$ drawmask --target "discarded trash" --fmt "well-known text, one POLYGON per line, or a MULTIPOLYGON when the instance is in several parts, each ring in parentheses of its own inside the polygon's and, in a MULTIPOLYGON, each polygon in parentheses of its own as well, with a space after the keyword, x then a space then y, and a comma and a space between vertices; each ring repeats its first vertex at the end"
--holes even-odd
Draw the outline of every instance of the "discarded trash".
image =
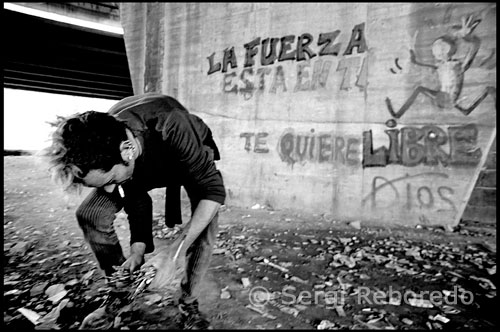
POLYGON ((289 272, 289 269, 285 268, 271 262, 267 259, 266 258, 262 261, 266 264, 282 271, 283 272, 289 272))
POLYGON ((49 283, 48 280, 47 282, 43 282, 39 284, 32 287, 30 291, 30 296, 36 296, 43 293, 43 292, 49 283))
POLYGON ((388 304, 397 306, 401 305, 402 300, 401 297, 390 297, 388 303, 388 304))
POLYGON ((251 284, 249 278, 242 278, 241 280, 244 288, 246 288, 250 286, 251 284))
POLYGON ((340 254, 342 253, 338 253, 333 256, 333 259, 335 261, 333 262, 342 264, 350 268, 354 268, 356 264, 356 261, 352 258, 346 255, 340 254))
POLYGON ((59 329, 57 324, 56 323, 60 316, 61 310, 70 302, 69 299, 65 299, 59 303, 59 305, 46 315, 40 319, 38 321, 39 325, 36 329, 59 329))
POLYGON ((265 317, 273 320, 277 318, 277 317, 270 314, 261 309, 256 307, 249 304, 250 305, 246 305, 246 309, 247 308, 256 312, 260 314, 265 317))
POLYGON ((73 279, 65 283, 66 286, 74 286, 78 284, 79 283, 78 279, 73 279))
POLYGON ((432 303, 428 300, 426 300, 418 298, 409 298, 408 300, 408 304, 415 307, 426 308, 432 308, 434 307, 432 303))
POLYGON ((442 312, 445 314, 457 314, 461 312, 461 311, 451 306, 447 305, 443 305, 441 308, 442 312))
POLYGON ((349 225, 350 226, 354 228, 359 230, 361 229, 361 225, 360 221, 352 221, 354 222, 350 222, 349 225))
POLYGON ((216 255, 225 254, 229 251, 226 249, 221 248, 217 248, 213 250, 213 255, 216 255))
POLYGON ((57 284, 49 286, 45 291, 45 294, 49 297, 51 297, 65 290, 65 285, 63 284, 57 284))
POLYGON ((32 243, 30 242, 23 241, 16 243, 14 246, 9 249, 9 252, 13 254, 18 254, 21 256, 25 255, 27 251, 31 249, 32 245, 32 243))
POLYGON ((439 314, 438 314, 433 317, 432 316, 430 317, 431 319, 436 321, 436 320, 438 321, 446 324, 447 323, 451 320, 446 317, 439 314))
POLYGON ((340 317, 346 317, 346 314, 342 306, 336 306, 334 307, 337 313, 340 317))
POLYGON ((292 281, 304 284, 307 284, 308 282, 309 281, 303 280, 295 276, 293 276, 289 279, 292 281))
POLYGON ((496 289, 496 287, 489 279, 472 276, 470 276, 470 279, 476 280, 481 282, 480 285, 482 288, 486 289, 490 288, 494 290, 496 289))
POLYGON ((35 325, 39 323, 38 322, 41 317, 40 315, 32 310, 25 308, 20 308, 16 310, 18 311, 32 323, 35 325))
POLYGON ((299 313, 299 311, 295 308, 287 307, 283 306, 285 307, 281 307, 280 310, 281 311, 288 314, 293 315, 295 317, 297 317, 299 313))
POLYGON ((48 298, 48 300, 52 302, 54 304, 56 304, 67 295, 68 292, 65 290, 62 291, 48 298))
POLYGON ((407 325, 412 325, 413 323, 413 321, 407 318, 402 318, 401 321, 402 322, 407 325))
POLYGON ((324 330, 333 329, 337 327, 338 326, 334 323, 327 320, 322 320, 318 326, 317 327, 318 330, 324 330))
POLYGON ((163 297, 162 296, 162 295, 155 293, 151 294, 149 294, 143 297, 147 301, 145 302, 147 305, 151 305, 161 301, 163 297))
POLYGON ((231 294, 230 293, 227 289, 228 288, 227 286, 221 290, 220 298, 223 299, 229 299, 231 298, 231 294))

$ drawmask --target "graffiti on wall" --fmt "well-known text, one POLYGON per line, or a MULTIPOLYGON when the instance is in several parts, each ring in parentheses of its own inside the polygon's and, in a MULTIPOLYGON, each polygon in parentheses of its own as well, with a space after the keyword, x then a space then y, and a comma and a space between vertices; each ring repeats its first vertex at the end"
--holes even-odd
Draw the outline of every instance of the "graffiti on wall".
POLYGON ((478 165, 481 159, 482 153, 481 148, 477 146, 478 130, 476 124, 468 124, 457 126, 450 126, 447 131, 435 125, 427 125, 420 128, 409 126, 398 129, 390 129, 385 131, 389 139, 389 148, 382 146, 376 149, 373 148, 372 130, 363 132, 363 167, 384 167, 390 164, 400 164, 404 166, 411 167, 422 164, 432 166, 440 164, 445 167, 450 166, 461 166, 470 167, 478 165))
MULTIPOLYGON (((390 144, 374 148, 373 138, 371 130, 363 132, 362 138, 336 134, 332 132, 316 132, 313 128, 308 132, 297 132, 293 129, 287 129, 280 135, 277 145, 277 152, 281 160, 292 166, 295 162, 336 163, 350 166, 377 167, 384 167, 391 164, 395 164, 410 167, 421 165, 433 166, 440 165, 447 167, 451 166, 470 167, 478 165, 482 156, 482 149, 477 146, 478 128, 474 123, 456 126, 450 126, 446 129, 433 125, 426 125, 421 127, 407 126, 397 129, 389 129, 384 131, 390 144)), ((264 131, 258 132, 242 132, 239 137, 244 139, 244 148, 247 152, 264 153, 270 153, 268 141, 269 133, 264 131)))
POLYGON ((282 161, 292 165, 297 162, 302 162, 307 161, 319 163, 335 163, 352 166, 360 165, 360 140, 355 137, 338 136, 331 132, 323 132, 315 133, 315 129, 311 129, 309 133, 297 133, 292 129, 287 129, 279 138, 277 147, 278 153, 282 161))
MULTIPOLYGON (((207 57, 209 65, 208 75, 220 72, 224 74, 222 80, 222 89, 224 93, 240 94, 248 101, 256 92, 267 92, 271 93, 286 92, 312 91, 326 86, 334 62, 321 57, 328 56, 341 56, 352 55, 355 49, 358 55, 367 51, 364 29, 365 23, 354 26, 348 43, 342 54, 342 43, 337 41, 341 31, 337 30, 326 33, 320 33, 316 42, 311 34, 305 33, 299 36, 289 35, 279 38, 257 38, 243 45, 245 52, 243 63, 243 68, 239 73, 235 71, 228 72, 228 69, 237 69, 239 65, 234 46, 223 50, 222 61, 216 61, 216 52, 207 57), (283 65, 279 64, 273 67, 268 67, 284 61, 296 61, 295 82, 287 82, 287 74, 283 65), (259 68, 255 68, 257 62, 255 58, 260 52, 259 68), (314 61, 310 61, 317 56, 314 61)), ((336 69, 341 77, 340 90, 347 90, 356 85, 361 91, 366 87, 367 69, 366 57, 353 56, 348 58, 341 58, 336 69)))
MULTIPOLYGON (((298 162, 302 163, 307 161, 317 163, 334 163, 352 166, 356 166, 361 164, 360 158, 361 150, 361 139, 354 137, 340 136, 330 132, 315 132, 314 128, 307 132, 297 132, 293 129, 288 128, 284 131, 278 139, 277 148, 277 152, 281 160, 289 165, 292 165, 298 162)), ((266 153, 270 152, 267 142, 268 132, 262 132, 252 133, 250 132, 245 132, 240 134, 240 138, 245 138, 244 149, 248 152, 252 151, 256 153, 266 153)))
POLYGON ((372 209, 379 207, 377 197, 383 197, 379 200, 392 207, 397 206, 402 207, 407 210, 411 210, 416 208, 424 210, 430 210, 434 209, 439 212, 446 211, 456 212, 457 210, 454 200, 454 189, 445 185, 440 185, 439 180, 450 178, 447 174, 438 172, 427 172, 411 175, 407 174, 398 178, 390 179, 380 176, 374 177, 371 183, 371 192, 362 199, 362 206, 364 206, 369 202, 372 209), (415 179, 420 178, 430 179, 430 185, 415 185, 415 179))
MULTIPOLYGON (((468 105, 463 105, 460 100, 462 96, 462 89, 465 77, 465 73, 471 66, 480 48, 481 42, 480 38, 473 33, 476 28, 480 23, 481 19, 474 19, 473 15, 462 17, 461 25, 452 27, 452 31, 435 39, 431 46, 431 52, 434 59, 434 63, 425 63, 416 58, 415 49, 410 49, 410 59, 413 64, 424 67, 428 67, 432 69, 438 82, 438 90, 423 86, 417 86, 410 96, 397 112, 394 109, 390 97, 385 98, 386 105, 389 112, 394 118, 399 119, 412 105, 418 96, 422 95, 431 99, 434 104, 441 109, 448 108, 455 108, 465 115, 469 115, 489 94, 495 101, 496 108, 496 88, 491 86, 486 86, 480 94, 468 105), (466 45, 464 55, 460 56, 457 51, 461 45, 466 45)), ((397 57, 395 63, 398 69, 402 69, 398 63, 397 57)), ((495 54, 493 50, 488 60, 495 54)), ((417 31, 414 40, 419 32, 417 31)), ((396 72, 391 68, 392 72, 396 72)))
MULTIPOLYGON (((496 49, 483 49, 482 58, 478 55, 482 47, 481 40, 475 33, 485 17, 477 18, 476 14, 462 15, 460 24, 434 31, 422 38, 425 42, 414 42, 421 31, 416 32, 409 53, 409 61, 413 69, 429 74, 424 81, 437 83, 420 83, 412 88, 398 110, 389 96, 383 94, 381 104, 393 118, 386 122, 387 127, 379 132, 376 141, 372 130, 363 131, 361 136, 352 136, 331 131, 318 132, 314 129, 299 131, 289 128, 274 137, 271 131, 244 132, 240 134, 243 149, 248 152, 267 154, 276 152, 280 160, 288 166, 307 163, 341 165, 357 168, 400 166, 404 175, 389 175, 388 170, 376 175, 370 181, 368 194, 362 198, 361 205, 373 209, 397 209, 409 211, 419 211, 424 222, 426 213, 458 213, 459 191, 447 172, 452 168, 473 168, 479 165, 484 154, 479 143, 479 126, 470 121, 471 113, 487 98, 492 98, 496 109, 496 87, 491 84, 480 85, 474 93, 467 91, 472 84, 466 74, 473 65, 490 70, 496 66, 496 49), (396 122, 411 108, 419 97, 432 103, 434 110, 458 110, 458 116, 467 119, 467 123, 444 126, 437 124, 411 125, 398 127, 396 122), (426 45, 427 59, 416 45, 426 45), (424 172, 420 166, 427 166, 434 171, 424 172), (430 72, 421 69, 430 68, 430 72)), ((238 72, 228 70, 240 68, 233 47, 224 51, 221 62, 216 62, 214 52, 209 58, 209 75, 219 72, 223 74, 223 92, 241 94, 246 99, 252 98, 256 92, 290 92, 309 91, 325 88, 333 72, 340 75, 338 90, 348 90, 357 87, 362 91, 367 87, 367 49, 363 24, 354 28, 347 49, 342 53, 342 44, 337 42, 340 30, 318 36, 317 46, 324 41, 323 48, 319 51, 314 48, 314 38, 308 34, 278 38, 256 39, 244 45, 245 51, 242 69, 238 72), (279 63, 287 60, 296 61, 296 81, 290 82, 286 72, 290 67, 279 63), (256 60, 260 59, 260 67, 255 69, 256 60), (339 57, 335 61, 325 55, 339 57), (353 49, 357 49, 357 55, 353 56, 353 49)), ((396 74, 403 71, 400 59, 396 58, 390 72, 396 74)))

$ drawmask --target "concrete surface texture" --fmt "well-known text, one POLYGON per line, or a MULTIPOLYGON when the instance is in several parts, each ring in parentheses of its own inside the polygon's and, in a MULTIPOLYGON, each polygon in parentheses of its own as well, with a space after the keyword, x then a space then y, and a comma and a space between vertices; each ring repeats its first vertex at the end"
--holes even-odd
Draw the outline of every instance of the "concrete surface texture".
POLYGON ((460 220, 496 135, 496 4, 491 3, 179 3, 122 3, 119 9, 135 93, 161 92, 175 97, 191 111, 200 116, 213 128, 215 139, 221 148, 222 160, 219 165, 228 190, 228 202, 245 208, 255 204, 332 214, 336 219, 408 225, 422 224, 455 226, 460 220))

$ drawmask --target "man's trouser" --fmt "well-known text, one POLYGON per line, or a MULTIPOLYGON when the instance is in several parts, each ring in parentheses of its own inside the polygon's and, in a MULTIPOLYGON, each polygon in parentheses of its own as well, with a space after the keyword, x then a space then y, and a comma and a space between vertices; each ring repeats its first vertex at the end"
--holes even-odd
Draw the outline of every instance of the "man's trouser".
MULTIPOLYGON (((93 189, 93 190, 84 200, 76 212, 76 217, 85 237, 98 261, 101 268, 107 276, 114 272, 113 266, 120 266, 125 260, 124 255, 113 225, 116 215, 123 207, 122 199, 117 189, 112 193, 108 193, 102 188, 93 189)), ((196 299, 194 292, 208 269, 210 262, 218 228, 218 212, 210 223, 188 249, 186 255, 186 267, 181 281, 182 297, 186 303, 196 299)), ((195 206, 192 206, 192 211, 194 211, 195 206)))

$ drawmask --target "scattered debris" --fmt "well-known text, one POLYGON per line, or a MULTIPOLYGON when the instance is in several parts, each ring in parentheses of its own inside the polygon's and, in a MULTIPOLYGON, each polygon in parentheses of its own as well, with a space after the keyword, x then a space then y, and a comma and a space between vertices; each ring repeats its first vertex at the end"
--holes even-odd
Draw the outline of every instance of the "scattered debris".
POLYGON ((349 225, 350 226, 358 230, 362 229, 361 228, 361 222, 359 221, 352 221, 354 222, 350 222, 349 225))
POLYGON ((428 317, 432 320, 441 322, 445 324, 449 322, 451 320, 446 317, 439 314, 436 315, 432 317, 433 316, 428 317))
POLYGON ((407 318, 402 318, 401 321, 402 322, 407 325, 412 325, 413 323, 413 321, 407 318))
POLYGON ((25 308, 20 308, 16 310, 18 311, 32 323, 35 325, 38 324, 39 320, 41 317, 40 315, 32 310, 25 308))
POLYGON ((260 308, 254 306, 249 304, 250 305, 246 305, 246 309, 247 308, 256 312, 267 318, 274 320, 277 318, 277 317, 270 314, 266 312, 260 308))
POLYGON ((45 293, 49 298, 60 293, 65 290, 65 285, 63 284, 56 284, 49 286, 45 291, 45 293))
POLYGON ((37 285, 33 286, 30 290, 30 296, 33 297, 42 294, 49 283, 50 282, 47 281, 40 283, 37 285))
POLYGON ((292 281, 303 284, 308 284, 308 281, 304 280, 303 280, 300 278, 295 276, 291 276, 290 279, 292 281))
POLYGON ((340 317, 346 317, 346 314, 342 306, 334 306, 335 309, 337 313, 340 317))
POLYGON ((249 278, 242 278, 241 280, 244 288, 248 288, 251 285, 250 280, 249 278))
POLYGON ((228 289, 228 286, 224 287, 226 288, 221 289, 221 291, 220 298, 223 299, 229 299, 231 298, 231 294, 230 293, 227 289, 228 289))
POLYGON ((9 249, 9 253, 14 254, 16 254, 20 256, 24 256, 28 250, 30 250, 32 247, 33 243, 29 241, 20 241, 22 242, 18 242, 13 246, 9 249))
POLYGON ((70 303, 70 299, 66 299, 62 301, 61 301, 57 307, 56 307, 50 312, 39 320, 39 324, 36 329, 59 329, 59 327, 57 323, 56 323, 60 316, 61 310, 65 307, 70 303))
POLYGON ((68 292, 65 290, 62 291, 48 298, 48 300, 52 302, 54 304, 56 304, 66 296, 68 292))
POLYGON ((408 300, 408 304, 415 307, 424 308, 432 308, 435 306, 428 300, 427 300, 419 298, 409 298, 408 300))
POLYGON ((145 301, 146 300, 145 304, 148 305, 152 305, 159 302, 163 299, 163 296, 157 293, 152 293, 154 294, 149 294, 144 296, 145 301))
POLYGON ((263 262, 268 265, 275 268, 280 270, 281 271, 287 273, 285 272, 289 272, 289 269, 285 268, 281 266, 271 262, 267 259, 264 259, 263 262))
POLYGON ((318 326, 317 327, 318 330, 324 330, 333 329, 337 329, 338 325, 334 323, 327 320, 322 320, 318 326))

